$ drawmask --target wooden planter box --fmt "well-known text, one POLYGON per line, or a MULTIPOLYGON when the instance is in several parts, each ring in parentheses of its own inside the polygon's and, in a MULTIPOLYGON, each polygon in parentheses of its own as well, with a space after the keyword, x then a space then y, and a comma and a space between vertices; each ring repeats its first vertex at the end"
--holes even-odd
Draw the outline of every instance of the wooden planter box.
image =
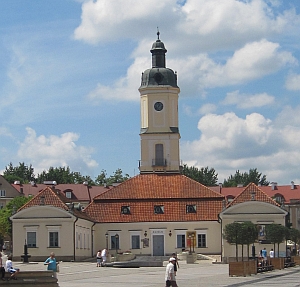
POLYGON ((270 259, 272 266, 273 264, 274 269, 284 269, 284 258, 280 257, 278 258, 274 258, 270 259))
POLYGON ((253 274, 257 274, 257 264, 256 260, 251 260, 253 261, 247 261, 233 262, 229 262, 229 276, 245 276, 253 274))
POLYGON ((296 265, 300 265, 300 256, 294 256, 292 257, 293 263, 294 261, 296 265))

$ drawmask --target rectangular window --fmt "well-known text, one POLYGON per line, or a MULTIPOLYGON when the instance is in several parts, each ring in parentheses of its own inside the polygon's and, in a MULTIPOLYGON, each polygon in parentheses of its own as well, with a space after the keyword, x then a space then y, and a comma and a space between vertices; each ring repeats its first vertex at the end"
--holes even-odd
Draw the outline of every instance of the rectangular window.
POLYGON ((27 246, 30 247, 36 247, 36 232, 27 232, 27 246))
POLYGON ((59 247, 58 232, 49 232, 49 247, 59 247))
POLYGON ((6 195, 6 191, 4 190, 0 190, 0 197, 5 197, 6 195))
POLYGON ((112 235, 111 238, 111 249, 116 250, 116 249, 120 249, 119 246, 119 236, 117 239, 115 235, 112 235))
POLYGON ((140 249, 140 236, 138 235, 132 235, 131 238, 132 245, 132 249, 140 249))
POLYGON ((163 144, 156 144, 155 147, 155 166, 165 166, 164 159, 163 144))
POLYGON ((183 234, 177 234, 177 248, 185 248, 185 235, 183 234))
POLYGON ((72 196, 72 192, 68 191, 67 190, 65 194, 66 196, 66 197, 70 199, 72 196))
POLYGON ((205 248, 206 246, 206 234, 198 234, 198 248, 205 248))

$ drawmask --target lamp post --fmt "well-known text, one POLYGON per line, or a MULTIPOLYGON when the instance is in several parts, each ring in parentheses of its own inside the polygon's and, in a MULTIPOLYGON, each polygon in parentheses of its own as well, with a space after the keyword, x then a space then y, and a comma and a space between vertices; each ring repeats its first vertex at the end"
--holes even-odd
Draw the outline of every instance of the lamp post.
POLYGON ((189 243, 190 247, 189 254, 192 254, 191 247, 191 241, 192 235, 190 234, 188 235, 189 239, 189 241, 190 245, 189 243))
POLYGON ((108 236, 109 236, 108 232, 105 233, 106 241, 106 248, 108 251, 108 236))
POLYGON ((194 246, 195 234, 193 232, 192 237, 193 251, 194 254, 194 246))
POLYGON ((115 234, 115 241, 116 255, 116 260, 117 262, 117 257, 118 245, 117 244, 119 239, 119 235, 117 234, 115 234))

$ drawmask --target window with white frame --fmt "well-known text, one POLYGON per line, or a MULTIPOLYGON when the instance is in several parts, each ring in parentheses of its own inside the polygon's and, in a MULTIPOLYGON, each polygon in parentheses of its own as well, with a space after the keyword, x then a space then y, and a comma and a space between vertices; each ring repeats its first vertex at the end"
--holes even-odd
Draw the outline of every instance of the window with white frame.
POLYGON ((0 190, 0 197, 5 197, 6 195, 6 190, 0 190))
POLYGON ((4 207, 4 203, 1 202, 0 205, 0 209, 3 209, 4 207))
POLYGON ((119 242, 119 235, 117 238, 115 235, 111 235, 110 238, 111 238, 111 242, 110 243, 111 249, 115 250, 116 249, 120 249, 119 242))
POLYGON ((37 243, 37 234, 38 226, 25 226, 26 236, 26 243, 29 249, 30 248, 34 248, 38 246, 37 243))
POLYGON ((201 232, 197 233, 198 244, 198 248, 206 248, 207 246, 207 239, 206 232, 200 233, 201 232))
POLYGON ((140 231, 130 231, 130 235, 131 249, 140 249, 140 245, 141 233, 140 231))
POLYGON ((177 233, 176 238, 176 247, 179 248, 185 248, 186 246, 186 238, 185 233, 181 232, 183 233, 177 233))
POLYGON ((62 226, 47 226, 48 230, 48 247, 60 247, 60 227, 62 226))
POLYGON ((33 247, 37 247, 36 242, 36 232, 34 231, 28 231, 26 235, 27 239, 27 245, 29 248, 33 247))
POLYGON ((65 194, 66 197, 70 199, 72 196, 72 192, 70 191, 66 191, 65 194))

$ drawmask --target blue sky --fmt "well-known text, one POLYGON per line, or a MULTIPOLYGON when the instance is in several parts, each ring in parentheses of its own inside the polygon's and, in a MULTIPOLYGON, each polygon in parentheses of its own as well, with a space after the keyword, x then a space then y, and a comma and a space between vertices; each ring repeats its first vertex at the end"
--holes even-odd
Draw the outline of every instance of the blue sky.
POLYGON ((0 171, 11 162, 16 166, 20 162, 33 165, 36 174, 52 166, 70 166, 71 170, 95 177, 104 169, 109 176, 118 168, 132 176, 138 174, 138 161, 140 157, 140 120, 139 89, 141 73, 151 66, 151 45, 156 39, 157 25, 167 50, 167 67, 177 71, 179 86, 181 90, 179 101, 180 154, 183 163, 200 167, 213 167, 219 175, 219 183, 237 170, 244 171, 254 168, 267 175, 268 181, 275 181, 279 184, 300 183, 300 101, 300 4, 298 0, 239 0, 190 0, 184 1, 162 0, 104 0, 92 1, 58 0, 3 0, 0 5, 0 171))

